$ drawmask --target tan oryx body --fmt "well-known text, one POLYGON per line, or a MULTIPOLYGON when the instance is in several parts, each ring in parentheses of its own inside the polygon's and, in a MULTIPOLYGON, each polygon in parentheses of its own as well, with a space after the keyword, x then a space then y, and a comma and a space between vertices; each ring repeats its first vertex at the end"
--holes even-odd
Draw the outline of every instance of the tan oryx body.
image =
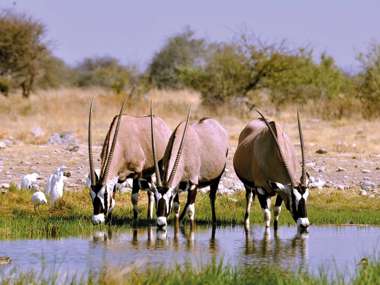
MULTIPOLYGON (((94 173, 91 179, 91 195, 94 208, 93 222, 95 224, 104 222, 107 215, 110 214, 115 204, 114 195, 114 187, 117 182, 122 182, 129 178, 133 178, 132 200, 134 212, 134 218, 137 218, 138 212, 137 206, 138 198, 138 193, 141 188, 148 189, 151 181, 151 177, 154 172, 154 162, 152 156, 152 152, 150 134, 150 116, 142 117, 136 117, 125 115, 121 115, 123 107, 119 115, 114 118, 111 124, 103 145, 101 156, 101 170, 100 177, 95 176, 92 160, 91 144, 89 144, 90 164, 90 173, 94 173)), ((158 159, 162 158, 171 133, 170 129, 162 119, 155 117, 153 123, 156 129, 157 155, 158 159)), ((152 218, 153 206, 153 194, 148 190, 149 205, 148 208, 148 218, 152 218)), ((91 133, 89 133, 89 143, 91 140, 91 133)), ((89 132, 91 132, 91 126, 89 126, 89 132)), ((90 111, 90 121, 91 119, 91 109, 90 111)))
MULTIPOLYGON (((226 131, 216 120, 209 118, 204 118, 193 124, 188 125, 190 112, 186 121, 179 124, 172 134, 168 143, 163 160, 162 167, 164 171, 164 181, 158 181, 158 186, 155 192, 155 197, 157 205, 157 225, 163 227, 167 224, 166 220, 174 203, 174 210, 176 213, 176 217, 179 217, 179 205, 178 194, 179 188, 188 192, 187 202, 180 217, 181 220, 187 211, 190 221, 194 221, 195 205, 194 205, 198 187, 210 186, 210 199, 212 211, 212 218, 214 223, 216 222, 215 209, 215 199, 220 179, 224 171, 227 159, 228 147, 228 136, 226 131)), ((156 131, 154 128, 154 139, 156 136, 156 131)))
POLYGON ((238 144, 233 161, 235 171, 237 175, 244 184, 246 189, 247 206, 246 209, 245 222, 248 227, 250 208, 254 195, 257 194, 261 206, 263 210, 266 228, 270 225, 270 197, 277 195, 274 211, 275 218, 274 225, 276 230, 281 209, 281 205, 283 201, 300 228, 305 229, 309 226, 306 209, 306 202, 309 192, 306 186, 306 173, 304 167, 304 155, 302 130, 298 114, 298 120, 302 154, 302 168, 301 183, 296 179, 298 170, 298 164, 293 145, 281 126, 281 125, 275 122, 268 122, 265 117, 249 122, 240 134, 238 144))

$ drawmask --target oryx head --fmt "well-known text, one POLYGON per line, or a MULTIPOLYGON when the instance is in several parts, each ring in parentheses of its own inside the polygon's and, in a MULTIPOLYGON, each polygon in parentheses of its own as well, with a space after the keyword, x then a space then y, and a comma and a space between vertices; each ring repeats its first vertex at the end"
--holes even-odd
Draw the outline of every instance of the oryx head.
MULTIPOLYGON (((153 185, 152 190, 154 194, 156 204, 157 226, 162 227, 166 227, 167 223, 167 218, 171 211, 173 205, 173 201, 176 194, 177 185, 172 185, 173 180, 177 170, 181 155, 184 141, 189 121, 190 115, 191 110, 189 109, 186 120, 182 136, 177 154, 170 175, 167 175, 168 169, 165 169, 164 181, 162 181, 158 165, 155 148, 155 144, 153 123, 153 119, 152 102, 151 105, 151 129, 152 151, 155 169, 156 178, 156 182, 157 186, 153 185)), ((169 145, 170 153, 173 146, 174 138, 169 141, 169 145)), ((176 131, 172 134, 175 135, 176 131)), ((167 164, 166 168, 169 166, 167 164)))
MULTIPOLYGON (((95 173, 94 169, 92 147, 91 121, 92 115, 92 109, 93 101, 91 101, 89 114, 88 137, 88 150, 89 154, 90 176, 91 183, 90 190, 90 195, 93 205, 93 213, 92 220, 93 224, 104 223, 106 218, 111 212, 115 205, 114 190, 115 181, 108 179, 109 172, 116 144, 120 126, 121 118, 126 100, 124 100, 118 116, 115 130, 110 150, 105 152, 107 153, 102 161, 102 165, 99 176, 95 173)), ((106 149, 108 150, 108 144, 106 149)), ((110 178, 114 180, 114 177, 110 178)))
POLYGON ((284 158, 281 148, 276 135, 266 118, 258 111, 268 128, 274 140, 277 147, 283 164, 287 175, 290 182, 289 184, 284 184, 274 181, 268 181, 268 183, 274 191, 280 195, 283 199, 286 207, 290 212, 293 218, 297 224, 298 229, 302 231, 307 231, 310 224, 307 215, 307 209, 306 204, 309 194, 309 190, 307 184, 307 179, 305 167, 304 142, 299 112, 297 110, 297 118, 301 149, 302 161, 302 175, 301 173, 300 183, 296 183, 294 178, 291 174, 289 170, 287 162, 284 158))

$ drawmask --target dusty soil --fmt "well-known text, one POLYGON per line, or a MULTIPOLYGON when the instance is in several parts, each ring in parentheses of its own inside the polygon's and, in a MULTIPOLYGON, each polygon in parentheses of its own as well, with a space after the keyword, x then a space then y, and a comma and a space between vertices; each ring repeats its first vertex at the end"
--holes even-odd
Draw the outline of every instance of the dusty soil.
MULTIPOLYGON (((36 172, 40 174, 41 178, 39 184, 42 189, 44 188, 48 177, 56 168, 63 165, 67 167, 71 175, 65 182, 65 186, 67 190, 72 190, 81 189, 84 185, 85 179, 88 173, 88 165, 87 144, 78 144, 79 148, 76 152, 69 151, 66 145, 38 145, 17 143, 0 150, 0 184, 13 182, 17 184, 20 183, 21 177, 26 174, 36 172)), ((380 155, 374 154, 365 155, 358 153, 335 153, 317 154, 314 150, 306 152, 308 156, 307 163, 307 170, 313 177, 321 179, 327 183, 322 187, 336 188, 337 190, 352 189, 359 191, 364 188, 370 194, 380 195, 377 190, 380 184, 380 155)), ((236 191, 242 189, 242 185, 236 176, 233 169, 232 163, 232 159, 235 147, 232 147, 229 156, 229 160, 226 172, 223 178, 222 183, 221 192, 228 192, 232 190, 236 191)), ((98 158, 101 149, 100 144, 94 147, 95 154, 98 158)), ((97 163, 99 166, 100 162, 98 159, 97 163)))

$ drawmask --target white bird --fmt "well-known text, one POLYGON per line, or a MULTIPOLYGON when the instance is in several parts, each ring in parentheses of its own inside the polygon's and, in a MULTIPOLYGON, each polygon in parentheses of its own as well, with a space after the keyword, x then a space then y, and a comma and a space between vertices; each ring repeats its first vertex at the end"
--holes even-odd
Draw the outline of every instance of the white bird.
MULTIPOLYGON (((90 172, 86 178, 85 183, 87 187, 87 188, 91 188, 91 183, 90 172)), ((95 169, 96 181, 97 181, 100 175, 100 169, 98 168, 95 169)))
POLYGON ((50 202, 53 204, 59 199, 63 197, 64 183, 64 171, 65 167, 59 167, 53 174, 49 176, 46 192, 50 199, 50 202))
POLYGON ((31 173, 33 174, 28 174, 22 177, 21 182, 20 188, 23 189, 37 189, 38 187, 37 179, 39 179, 39 174, 35 173, 31 173))
POLYGON ((32 202, 34 205, 34 209, 36 210, 40 205, 47 204, 47 201, 46 197, 44 193, 40 191, 36 191, 32 196, 32 202))

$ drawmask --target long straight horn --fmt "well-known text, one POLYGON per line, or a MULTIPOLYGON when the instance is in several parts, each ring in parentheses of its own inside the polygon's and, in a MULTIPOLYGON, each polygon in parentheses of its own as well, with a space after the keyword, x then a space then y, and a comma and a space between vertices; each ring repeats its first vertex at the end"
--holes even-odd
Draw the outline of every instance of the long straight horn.
MULTIPOLYGON (((105 182, 106 183, 108 176, 110 166, 112 162, 113 155, 115 148, 118 135, 120 126, 121 119, 124 108, 126 102, 128 97, 125 97, 121 107, 120 110, 118 117, 114 134, 111 146, 110 151, 108 155, 106 160, 106 164, 104 168, 104 172, 101 175, 101 180, 103 186, 105 182)), ((131 92, 132 94, 134 91, 134 87, 131 92)))
POLYGON ((301 150, 302 162, 301 167, 302 165, 302 172, 300 181, 302 186, 306 186, 306 176, 305 163, 304 144, 304 140, 303 135, 301 122, 299 112, 297 109, 297 115, 298 127, 300 142, 301 150))
POLYGON ((287 163, 284 158, 281 148, 276 135, 274 131, 265 117, 257 108, 256 110, 262 118, 267 126, 278 149, 280 154, 280 157, 285 168, 286 172, 286 173, 293 189, 294 185, 295 186, 294 180, 291 175, 287 163))
POLYGON ((180 144, 175 161, 173 167, 172 171, 167 182, 167 185, 170 185, 172 181, 173 180, 178 167, 180 157, 182 152, 185 135, 187 130, 191 112, 191 107, 190 105, 188 112, 184 129, 180 144))
POLYGON ((151 100, 150 106, 151 132, 151 137, 152 151, 154 163, 156 177, 158 186, 160 187, 162 186, 162 182, 160 173, 157 160, 155 146, 154 132, 153 121, 153 111, 152 102, 151 100))
POLYGON ((88 127, 88 146, 89 160, 90 172, 91 186, 94 186, 96 183, 96 179, 94 169, 93 159, 92 146, 92 114, 93 98, 92 98, 90 106, 89 114, 88 127))

